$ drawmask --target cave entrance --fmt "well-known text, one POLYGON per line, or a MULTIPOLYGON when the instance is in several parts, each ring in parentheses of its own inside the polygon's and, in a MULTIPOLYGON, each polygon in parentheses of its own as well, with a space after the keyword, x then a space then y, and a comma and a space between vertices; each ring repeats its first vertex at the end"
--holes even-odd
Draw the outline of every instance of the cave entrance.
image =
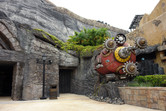
POLYGON ((0 64, 0 97, 5 96, 10 96, 11 98, 12 88, 12 83, 13 69, 13 65, 11 64, 0 64))
POLYGON ((59 72, 59 93, 71 93, 71 75, 73 71, 72 69, 60 69, 59 72))
POLYGON ((136 61, 139 63, 138 66, 139 75, 147 75, 160 74, 164 74, 164 68, 159 66, 159 64, 154 62, 154 61, 156 58, 156 52, 152 52, 148 54, 143 54, 137 55, 136 61))

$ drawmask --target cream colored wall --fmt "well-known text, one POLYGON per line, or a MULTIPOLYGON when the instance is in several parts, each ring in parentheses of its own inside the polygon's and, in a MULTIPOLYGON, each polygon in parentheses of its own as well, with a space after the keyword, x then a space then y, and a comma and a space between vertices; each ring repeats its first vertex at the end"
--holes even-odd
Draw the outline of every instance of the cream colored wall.
MULTIPOLYGON (((148 45, 151 46, 158 44, 162 45, 163 38, 166 38, 166 0, 160 0, 160 2, 159 2, 151 13, 150 15, 145 14, 142 19, 138 28, 135 30, 131 32, 126 35, 128 39, 127 42, 133 45, 135 37, 139 37, 140 36, 146 38, 148 42, 148 45)), ((155 58, 154 62, 159 64, 159 66, 164 68, 165 74, 166 72, 166 61, 163 61, 161 60, 159 52, 157 52, 156 55, 156 60, 155 58)))
POLYGON ((152 20, 161 15, 165 12, 166 12, 166 0, 160 0, 159 2, 153 10, 150 15, 146 14, 144 16, 140 22, 139 26, 140 25, 141 26, 147 22, 152 20))
POLYGON ((145 14, 140 22, 139 26, 135 31, 131 32, 128 34, 127 35, 128 39, 129 37, 129 42, 132 43, 134 38, 138 36, 140 36, 145 37, 148 41, 149 45, 161 44, 162 42, 162 38, 165 37, 166 37, 166 0, 160 0, 159 2, 151 13, 150 15, 146 14, 145 14), (160 24, 157 24, 158 23, 160 24))
POLYGON ((141 36, 147 39, 148 43, 148 45, 150 45, 161 44, 162 42, 162 38, 165 37, 166 39, 166 12, 156 18, 150 21, 139 27, 134 31, 126 35, 128 39, 128 43, 129 41, 132 45, 132 43, 135 37, 141 36), (157 22, 159 23, 157 26, 157 22))
POLYGON ((159 52, 157 52, 156 55, 156 60, 155 58, 154 62, 159 64, 159 66, 164 68, 164 71, 166 75, 166 62, 163 61, 162 63, 159 52))

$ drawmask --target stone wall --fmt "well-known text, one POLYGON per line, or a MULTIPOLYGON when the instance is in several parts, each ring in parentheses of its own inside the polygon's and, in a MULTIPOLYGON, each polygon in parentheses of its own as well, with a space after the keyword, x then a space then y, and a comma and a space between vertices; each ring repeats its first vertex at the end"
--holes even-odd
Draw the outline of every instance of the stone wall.
POLYGON ((59 66, 61 67, 65 67, 63 68, 67 67, 70 68, 74 68, 78 67, 79 63, 79 61, 78 57, 76 57, 70 54, 65 51, 60 50, 59 52, 60 52, 59 62, 59 66))
POLYGON ((95 71, 94 66, 93 62, 94 64, 95 53, 92 58, 92 56, 86 57, 84 57, 80 58, 79 65, 75 70, 72 77, 72 82, 71 86, 72 84, 71 90, 73 93, 86 95, 92 93, 90 94, 94 93, 94 89, 95 85, 98 81, 99 77, 98 79, 98 74, 96 70, 95 71))
POLYGON ((126 104, 134 105, 144 107, 155 109, 160 109, 164 111, 166 111, 166 88, 162 87, 119 87, 119 90, 121 98, 125 101, 126 104))
POLYGON ((46 73, 45 71, 46 79, 46 96, 48 97, 49 90, 50 86, 54 86, 59 84, 59 50, 55 48, 50 44, 45 42, 38 39, 33 39, 30 46, 30 52, 31 53, 27 54, 27 59, 25 67, 23 86, 23 94, 22 99, 26 100, 35 99, 39 99, 42 95, 42 81, 43 71, 42 56, 44 53, 47 57, 46 62, 46 73), (48 64, 49 59, 50 60, 53 62, 50 64, 48 64), (37 63, 37 58, 40 61, 38 62, 37 63))
POLYGON ((80 58, 80 61, 79 65, 75 71, 72 77, 71 91, 74 93, 79 94, 86 94, 89 88, 86 87, 88 87, 85 82, 86 82, 86 76, 91 64, 91 57, 89 58, 80 58))
POLYGON ((49 89, 50 87, 55 85, 59 86, 59 67, 66 67, 71 68, 69 67, 75 68, 79 65, 79 61, 78 58, 64 51, 61 51, 53 45, 48 42, 41 39, 44 36, 40 37, 36 37, 33 32, 32 28, 28 25, 26 24, 22 24, 8 20, 1 19, 0 22, 0 34, 2 34, 3 39, 8 41, 10 42, 5 44, 10 45, 11 45, 12 50, 4 49, 0 49, 0 56, 1 54, 0 60, 0 64, 3 63, 10 64, 8 63, 14 64, 13 67, 13 76, 12 91, 11 98, 14 100, 19 100, 21 99, 26 100, 39 99, 42 95, 42 81, 43 71, 42 56, 44 53, 47 57, 46 62, 46 79, 45 96, 49 97, 49 89), (51 60, 51 63, 48 61, 51 60))
POLYGON ((44 41, 40 39, 35 37, 31 32, 26 32, 26 37, 30 38, 32 38, 27 40, 30 42, 26 42, 26 46, 24 43, 23 50, 24 48, 27 54, 27 59, 25 67, 23 86, 23 95, 22 99, 26 100, 33 99, 38 99, 41 97, 42 93, 42 74, 43 72, 42 67, 43 67, 41 63, 37 63, 37 61, 35 60, 39 59, 39 61, 42 61, 42 55, 46 53, 47 59, 46 61, 51 60, 52 62, 51 64, 47 64, 46 67, 46 96, 49 97, 49 90, 50 86, 60 85, 59 84, 59 67, 77 67, 78 65, 78 58, 71 55, 64 51, 61 51, 56 48, 51 44, 44 41))
POLYGON ((4 47, 1 49, 0 50, 0 64, 5 64, 14 66, 13 67, 13 73, 12 82, 12 86, 11 93, 12 91, 11 98, 14 100, 18 100, 22 98, 22 94, 23 78, 23 69, 25 62, 26 55, 23 51, 22 53, 22 48, 21 48, 18 40, 17 39, 17 31, 15 25, 12 21, 6 20, 0 20, 0 39, 2 40, 0 44, 4 47))
POLYGON ((6 38, 7 36, 8 41, 9 39, 10 45, 10 46, 12 50, 21 51, 21 46, 20 48, 19 43, 16 38, 16 35, 15 35, 17 31, 16 30, 14 23, 10 21, 3 19, 2 21, 0 18, 0 31, 6 38))

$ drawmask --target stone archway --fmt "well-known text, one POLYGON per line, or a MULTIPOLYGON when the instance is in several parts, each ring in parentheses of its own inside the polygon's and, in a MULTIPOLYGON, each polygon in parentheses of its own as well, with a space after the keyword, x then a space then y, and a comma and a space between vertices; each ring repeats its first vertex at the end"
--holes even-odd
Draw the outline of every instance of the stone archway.
MULTIPOLYGON (((12 76, 12 81, 11 86, 13 87, 9 90, 11 90, 11 98, 14 100, 19 100, 23 97, 21 97, 22 93, 22 88, 23 72, 25 57, 24 53, 22 53, 22 50, 18 41, 12 32, 9 29, 14 26, 9 27, 11 26, 5 22, 1 22, 0 20, 0 65, 7 68, 10 66, 12 66, 10 73, 13 73, 9 75, 12 76)), ((4 73, 3 69, 1 72, 3 71, 4 73)), ((9 72, 4 72, 7 73, 9 72)))
POLYGON ((5 36, 7 41, 8 41, 10 46, 12 50, 19 51, 21 51, 21 48, 18 41, 17 41, 16 37, 13 36, 12 32, 10 32, 10 31, 6 25, 0 22, 0 32, 3 33, 1 34, 5 36))

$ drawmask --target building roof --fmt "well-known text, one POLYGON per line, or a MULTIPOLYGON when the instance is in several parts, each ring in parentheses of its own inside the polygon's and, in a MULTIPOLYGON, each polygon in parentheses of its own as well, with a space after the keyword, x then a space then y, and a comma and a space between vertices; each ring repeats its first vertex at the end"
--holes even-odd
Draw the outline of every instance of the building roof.
POLYGON ((144 15, 135 15, 135 16, 129 28, 130 29, 136 29, 136 27, 138 27, 141 20, 143 16, 144 15))

